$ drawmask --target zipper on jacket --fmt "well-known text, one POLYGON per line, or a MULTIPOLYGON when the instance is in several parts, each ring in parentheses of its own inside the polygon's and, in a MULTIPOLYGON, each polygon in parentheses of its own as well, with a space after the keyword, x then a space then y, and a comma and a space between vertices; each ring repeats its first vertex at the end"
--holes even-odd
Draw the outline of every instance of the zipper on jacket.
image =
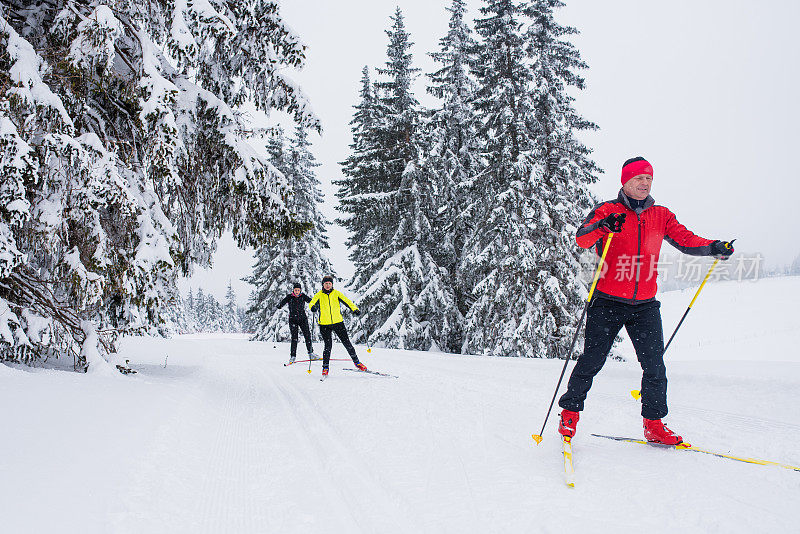
POLYGON ((638 285, 640 276, 641 264, 641 231, 642 223, 640 215, 637 213, 638 242, 637 243, 637 254, 635 258, 636 264, 636 268, 635 283, 634 290, 632 298, 635 301, 638 290, 638 285))
POLYGON ((329 309, 330 323, 328 324, 333 324, 332 310, 332 306, 330 300, 330 293, 326 294, 327 297, 329 302, 329 309))

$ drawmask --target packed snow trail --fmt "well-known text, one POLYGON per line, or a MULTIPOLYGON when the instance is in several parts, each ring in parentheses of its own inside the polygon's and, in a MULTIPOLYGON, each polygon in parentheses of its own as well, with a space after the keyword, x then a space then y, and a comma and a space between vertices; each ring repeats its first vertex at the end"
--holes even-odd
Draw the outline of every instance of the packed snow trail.
MULTIPOLYGON (((795 506, 800 496, 800 473, 594 438, 590 433, 641 436, 640 405, 628 394, 642 375, 636 361, 609 361, 595 382, 573 442, 576 488, 565 487, 560 438, 552 422, 539 446, 532 442, 563 362, 450 355, 358 347, 360 359, 374 370, 398 375, 397 379, 344 371, 350 362, 332 362, 329 380, 318 382, 322 363, 285 367, 289 344, 255 343, 234 337, 185 336, 171 340, 125 339, 119 362, 129 359, 137 375, 81 375, 58 371, 0 366, 0 401, 5 406, 0 454, 0 514, 5 532, 116 532, 446 533, 603 531, 628 532, 723 532, 790 531, 796 528, 795 506)), ((694 341, 707 348, 694 350, 682 329, 670 361, 670 425, 698 447, 796 465, 800 460, 796 439, 800 436, 800 357, 796 351, 771 360, 716 340, 721 333, 702 320, 721 321, 740 312, 734 306, 709 307, 691 318, 704 328, 694 341)), ((734 333, 751 344, 785 326, 781 309, 762 311, 800 292, 800 278, 747 286, 707 287, 705 297, 751 299, 757 290, 766 304, 734 333)), ((665 317, 686 307, 684 292, 664 296, 665 317)), ((800 325, 782 335, 796 340, 800 325)), ((340 344, 334 344, 334 356, 345 353, 340 344)))

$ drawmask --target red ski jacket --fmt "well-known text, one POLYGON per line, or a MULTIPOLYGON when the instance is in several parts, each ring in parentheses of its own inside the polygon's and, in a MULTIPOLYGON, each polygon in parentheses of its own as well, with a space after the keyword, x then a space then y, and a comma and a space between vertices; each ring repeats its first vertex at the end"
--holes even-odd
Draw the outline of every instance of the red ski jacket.
POLYGON ((664 206, 656 205, 652 197, 648 196, 642 208, 632 209, 626 196, 621 189, 616 200, 607 201, 595 207, 583 222, 576 235, 577 244, 583 248, 595 247, 598 255, 602 254, 608 230, 600 227, 601 220, 613 213, 626 213, 627 217, 622 229, 612 240, 596 290, 605 297, 629 303, 640 303, 654 299, 657 291, 657 270, 661 244, 664 239, 683 253, 698 256, 712 255, 710 244, 714 241, 699 237, 678 222, 674 214, 664 206))

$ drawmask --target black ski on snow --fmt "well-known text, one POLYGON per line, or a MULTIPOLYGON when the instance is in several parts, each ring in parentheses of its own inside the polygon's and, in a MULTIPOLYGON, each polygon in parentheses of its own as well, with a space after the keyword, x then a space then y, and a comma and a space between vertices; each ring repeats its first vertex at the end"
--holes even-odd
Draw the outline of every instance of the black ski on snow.
POLYGON ((655 447, 690 451, 741 462, 760 465, 775 466, 800 472, 800 467, 765 460, 750 458, 739 457, 727 454, 700 449, 688 443, 681 443, 677 445, 670 445, 650 442, 636 438, 624 437, 595 434, 591 434, 592 436, 624 442, 649 445, 655 447))
POLYGON ((399 378, 398 376, 379 372, 370 370, 364 371, 357 369, 345 368, 344 371, 348 371, 361 373, 365 373, 386 377, 399 378))

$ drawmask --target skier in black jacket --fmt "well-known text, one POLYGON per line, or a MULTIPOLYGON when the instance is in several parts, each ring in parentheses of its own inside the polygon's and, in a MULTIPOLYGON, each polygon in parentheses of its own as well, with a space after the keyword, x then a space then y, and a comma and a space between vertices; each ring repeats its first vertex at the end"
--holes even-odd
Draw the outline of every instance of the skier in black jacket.
POLYGON ((314 356, 309 326, 305 310, 305 304, 311 301, 311 298, 303 293, 299 283, 294 283, 293 291, 285 297, 278 306, 278 310, 288 303, 289 305, 289 324, 291 336, 290 363, 295 362, 298 339, 298 329, 302 330, 309 357, 310 360, 319 359, 314 356))

